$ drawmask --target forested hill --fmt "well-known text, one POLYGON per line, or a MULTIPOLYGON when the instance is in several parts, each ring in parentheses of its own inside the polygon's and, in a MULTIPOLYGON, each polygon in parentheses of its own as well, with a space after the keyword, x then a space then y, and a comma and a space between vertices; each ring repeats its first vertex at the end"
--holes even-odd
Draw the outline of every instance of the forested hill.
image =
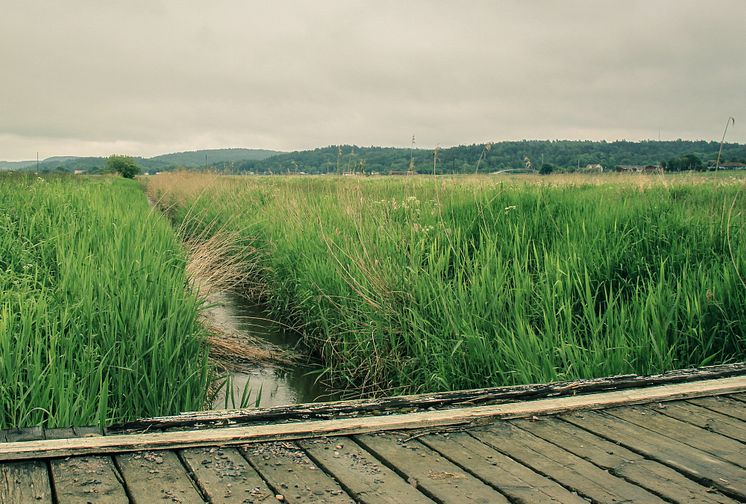
MULTIPOLYGON (((586 141, 514 141, 453 147, 439 150, 435 169, 437 173, 473 173, 479 163, 479 172, 488 172, 525 167, 527 159, 531 161, 532 167, 537 169, 544 163, 567 169, 582 168, 590 164, 599 164, 609 168, 620 165, 643 165, 674 164, 683 158, 690 159, 692 155, 705 166, 716 158, 720 143, 716 142, 678 140, 633 142, 625 141, 606 142, 586 141)), ((233 164, 230 171, 266 173, 282 173, 373 172, 386 173, 406 172, 413 155, 415 170, 420 173, 432 173, 434 150, 376 147, 363 147, 342 145, 276 155, 260 161, 246 161, 233 164)), ((721 162, 735 161, 746 162, 746 145, 730 143, 724 146, 721 162)))
MULTIPOLYGON (((664 165, 668 170, 701 169, 715 161, 720 143, 693 140, 626 142, 564 141, 515 141, 452 147, 438 150, 435 171, 439 173, 474 173, 477 169, 481 173, 524 168, 529 160, 532 168, 538 169, 544 164, 568 170, 599 164, 608 169, 620 165, 664 165)), ((384 147, 364 147, 341 145, 287 153, 256 149, 217 149, 175 153, 146 158, 133 158, 142 171, 151 172, 179 169, 219 170, 228 173, 374 173, 400 173, 408 171, 411 159, 417 173, 433 173, 434 150, 384 147)), ((103 171, 106 157, 55 157, 41 161, 38 168, 42 171, 82 171, 93 173, 103 171)), ((724 145, 721 162, 746 162, 746 144, 729 143, 724 145)), ((37 170, 36 161, 0 162, 0 170, 37 170)))

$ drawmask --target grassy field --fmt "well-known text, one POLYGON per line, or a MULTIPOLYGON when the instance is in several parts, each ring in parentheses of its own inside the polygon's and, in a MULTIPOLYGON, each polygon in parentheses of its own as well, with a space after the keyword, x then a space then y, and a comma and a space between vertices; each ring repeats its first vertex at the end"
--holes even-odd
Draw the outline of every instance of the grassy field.
POLYGON ((746 267, 746 237, 743 232, 746 197, 736 197, 745 180, 732 177, 620 175, 495 178, 490 176, 448 178, 224 177, 190 174, 168 174, 150 178, 147 187, 177 226, 197 235, 211 229, 231 230, 246 252, 244 265, 254 273, 254 295, 260 294, 277 317, 296 326, 326 366, 325 378, 341 389, 362 390, 366 393, 434 391, 610 375, 618 373, 644 373, 746 359, 746 267))
POLYGON ((187 292, 184 252, 169 223, 159 212, 152 212, 137 182, 108 178, 44 178, 0 175, 0 428, 45 425, 51 427, 77 425, 107 424, 140 416, 167 414, 203 408, 209 377, 206 345, 197 321, 200 301, 187 292))

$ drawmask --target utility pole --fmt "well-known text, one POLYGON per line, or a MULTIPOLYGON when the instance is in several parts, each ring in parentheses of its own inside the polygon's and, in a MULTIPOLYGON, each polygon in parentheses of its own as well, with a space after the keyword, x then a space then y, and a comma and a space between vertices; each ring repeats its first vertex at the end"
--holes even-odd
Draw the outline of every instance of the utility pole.
POLYGON ((722 152, 725 138, 727 132, 728 126, 732 123, 734 126, 735 121, 734 117, 730 116, 726 122, 725 130, 724 131, 719 150, 716 162, 715 171, 719 170, 719 165, 722 152))
POLYGON ((414 164, 413 151, 415 144, 415 136, 413 133, 412 137, 410 151, 410 161, 407 173, 409 175, 413 175, 414 173, 415 166, 414 164))

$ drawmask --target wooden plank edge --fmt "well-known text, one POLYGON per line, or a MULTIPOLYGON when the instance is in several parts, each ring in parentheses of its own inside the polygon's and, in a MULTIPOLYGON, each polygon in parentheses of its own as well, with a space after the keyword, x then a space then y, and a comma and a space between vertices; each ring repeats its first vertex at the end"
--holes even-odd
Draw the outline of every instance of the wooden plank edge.
POLYGON ((343 436, 392 430, 403 430, 469 424, 479 420, 516 418, 552 414, 581 409, 598 409, 626 405, 726 394, 746 391, 746 376, 721 379, 567 397, 544 399, 533 401, 391 415, 348 418, 332 420, 318 420, 279 424, 228 427, 217 429, 161 432, 52 440, 31 441, 0 444, 0 461, 63 457, 93 454, 108 454, 147 450, 179 449, 195 447, 235 445, 269 441, 289 440, 325 436, 343 436))
POLYGON ((573 381, 500 387, 377 398, 302 404, 265 408, 188 412, 179 415, 145 418, 109 427, 106 433, 118 433, 175 428, 231 425, 240 423, 340 418, 371 413, 395 413, 402 410, 419 410, 470 405, 494 404, 499 402, 532 400, 540 398, 570 396, 578 394, 654 386, 746 375, 746 362, 676 370, 654 375, 625 375, 573 381))

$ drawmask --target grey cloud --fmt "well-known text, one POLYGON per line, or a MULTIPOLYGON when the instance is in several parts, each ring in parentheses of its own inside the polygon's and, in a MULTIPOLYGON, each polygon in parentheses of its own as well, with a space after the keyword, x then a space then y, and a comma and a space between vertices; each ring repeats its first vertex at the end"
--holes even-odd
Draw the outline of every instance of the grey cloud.
MULTIPOLYGON (((727 116, 746 117, 746 57, 742 21, 746 16, 746 4, 739 0, 581 1, 366 2, 360 1, 273 2, 115 1, 71 0, 62 3, 33 0, 4 6, 0 24, 0 160, 59 154, 107 154, 113 151, 150 155, 173 150, 231 146, 289 149, 341 143, 407 145, 413 132, 422 146, 523 138, 655 138, 660 127, 665 138, 716 138, 727 116)), ((737 124, 730 140, 746 142, 745 130, 737 124)))

